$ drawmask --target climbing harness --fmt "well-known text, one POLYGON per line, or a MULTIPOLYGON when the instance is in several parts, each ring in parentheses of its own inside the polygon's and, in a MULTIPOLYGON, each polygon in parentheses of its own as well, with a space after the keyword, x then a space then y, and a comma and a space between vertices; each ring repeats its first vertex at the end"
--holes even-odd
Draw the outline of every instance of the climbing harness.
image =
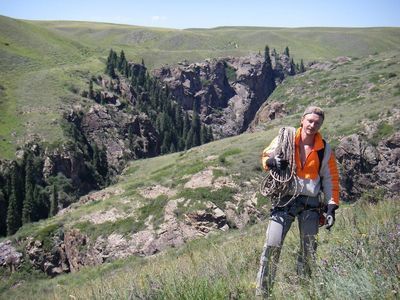
POLYGON ((296 173, 295 152, 295 137, 296 129, 293 127, 283 127, 279 130, 278 137, 278 144, 273 155, 288 161, 288 166, 285 170, 273 169, 271 168, 261 183, 260 188, 260 192, 262 195, 270 198, 272 203, 272 207, 284 207, 290 204, 295 198, 299 196, 300 188, 296 173))

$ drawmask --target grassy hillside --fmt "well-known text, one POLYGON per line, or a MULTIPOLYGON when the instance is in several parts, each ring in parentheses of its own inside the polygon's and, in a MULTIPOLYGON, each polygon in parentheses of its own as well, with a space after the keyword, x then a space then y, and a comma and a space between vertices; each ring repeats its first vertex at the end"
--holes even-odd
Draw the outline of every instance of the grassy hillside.
POLYGON ((159 66, 160 64, 173 63, 183 59, 195 61, 210 57, 232 55, 243 55, 253 52, 263 51, 266 44, 278 51, 283 51, 285 47, 289 47, 294 58, 298 60, 302 58, 306 61, 331 58, 343 55, 360 56, 399 48, 400 32, 398 28, 297 28, 293 29, 283 28, 248 27, 221 27, 210 29, 189 29, 181 30, 132 26, 113 24, 90 23, 86 22, 57 22, 47 21, 37 23, 42 26, 68 37, 102 48, 119 47, 125 49, 134 56, 145 57, 151 66, 159 66), (156 53, 162 57, 155 57, 156 53))
MULTIPOLYGON (((92 268, 86 268, 78 273, 60 276, 53 279, 38 279, 32 280, 25 274, 19 275, 19 285, 0 294, 1 299, 170 299, 253 299, 255 279, 265 234, 265 224, 260 223, 244 230, 217 234, 207 239, 195 240, 178 249, 172 249, 160 255, 146 259, 135 257, 92 268)), ((398 262, 400 243, 398 227, 400 208, 398 201, 388 201, 375 205, 360 203, 350 206, 344 204, 338 214, 336 225, 330 233, 322 229, 318 238, 319 246, 314 274, 310 279, 302 280, 296 275, 295 264, 298 248, 297 223, 288 233, 282 253, 274 291, 274 299, 349 299, 353 298, 372 299, 397 299, 400 292, 398 262)), ((9 284, 5 279, 1 286, 9 284)))
POLYGON ((0 73, 0 158, 13 158, 16 147, 37 135, 40 139, 53 144, 63 138, 59 123, 60 114, 71 105, 85 100, 77 95, 82 89, 87 88, 87 78, 103 71, 105 58, 110 48, 117 51, 124 50, 128 59, 140 62, 143 57, 147 66, 151 68, 167 64, 174 64, 185 59, 189 61, 199 61, 206 58, 233 55, 238 56, 263 51, 266 44, 280 52, 288 45, 291 53, 297 63, 302 57, 306 61, 330 58, 343 55, 357 57, 378 52, 399 49, 400 33, 399 28, 299 28, 295 29, 251 27, 225 27, 210 29, 189 29, 185 30, 165 29, 101 23, 46 21, 23 21, 0 16, 0 73))
MULTIPOLYGON (((313 104, 324 107, 328 114, 323 131, 334 146, 340 137, 358 131, 362 126, 362 120, 379 120, 381 112, 389 116, 393 108, 400 108, 400 66, 399 62, 400 54, 397 50, 380 54, 370 55, 366 57, 341 61, 335 60, 316 65, 308 72, 288 78, 274 92, 268 100, 285 103, 285 108, 289 113, 289 118, 294 125, 298 124, 299 117, 298 113, 302 112, 306 106, 313 104)), ((259 129, 268 128, 270 124, 260 124, 259 129)), ((394 130, 399 130, 399 124, 396 124, 394 130)))
MULTIPOLYGON (((345 62, 335 62, 319 65, 313 70, 284 81, 271 96, 272 100, 284 102, 289 112, 289 116, 259 126, 260 131, 241 135, 193 148, 189 151, 132 162, 120 177, 118 183, 107 189, 109 196, 84 204, 75 204, 66 212, 50 219, 22 227, 14 237, 20 239, 27 236, 44 237, 62 225, 64 229, 78 228, 93 240, 100 235, 107 236, 115 232, 127 237, 150 223, 156 228, 162 221, 164 209, 169 200, 185 198, 175 212, 178 217, 189 211, 205 208, 208 200, 222 208, 237 195, 237 205, 253 198, 257 198, 257 207, 262 208, 266 218, 269 205, 257 192, 263 174, 259 165, 260 153, 276 134, 280 125, 298 125, 301 112, 307 104, 317 104, 326 108, 326 121, 323 126, 324 135, 335 145, 340 137, 360 130, 363 120, 378 120, 383 115, 390 115, 393 108, 400 108, 399 51, 363 57, 345 62), (223 177, 229 178, 235 185, 215 192, 207 188, 184 188, 192 176, 207 169, 212 171, 213 182, 223 177), (105 214, 111 210, 123 218, 94 225, 84 220, 88 216, 105 214), (144 198, 141 190, 160 184, 174 193, 161 195, 153 199, 144 198)), ((266 220, 239 230, 217 232, 206 239, 195 240, 182 247, 148 258, 134 257, 86 269, 76 274, 63 275, 54 279, 45 279, 28 269, 10 276, 3 272, 0 298, 39 299, 87 298, 114 299, 136 298, 143 299, 252 299, 254 292, 254 283, 263 242, 266 220)), ((311 279, 304 281, 297 277, 295 270, 295 255, 298 249, 296 226, 290 231, 286 240, 276 287, 274 294, 276 298, 310 299, 334 299, 359 297, 363 299, 395 299, 399 294, 398 270, 400 206, 398 200, 370 204, 362 198, 357 204, 343 204, 338 212, 337 223, 332 232, 322 231, 319 237, 318 264, 311 279)), ((400 123, 387 125, 374 139, 380 139, 390 133, 399 130, 400 123)))
POLYGON ((2 29, 0 33, 0 70, 1 74, 0 85, 0 158, 13 158, 16 147, 37 134, 42 140, 52 142, 62 138, 62 134, 58 122, 63 110, 71 103, 81 101, 73 92, 74 88, 84 85, 85 73, 92 69, 98 72, 101 65, 90 49, 75 41, 59 35, 37 25, 0 16, 0 25, 2 29))

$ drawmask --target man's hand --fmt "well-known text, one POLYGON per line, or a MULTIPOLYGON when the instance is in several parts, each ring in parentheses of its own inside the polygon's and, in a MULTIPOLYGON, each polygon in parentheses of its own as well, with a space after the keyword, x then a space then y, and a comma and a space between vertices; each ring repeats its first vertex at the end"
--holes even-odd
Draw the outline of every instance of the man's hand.
POLYGON ((339 207, 335 204, 328 204, 327 208, 326 221, 326 229, 329 230, 334 225, 335 221, 335 210, 339 207))
POLYGON ((266 165, 271 169, 285 170, 288 166, 288 161, 283 159, 278 156, 274 156, 276 157, 272 157, 268 159, 267 158, 266 165))

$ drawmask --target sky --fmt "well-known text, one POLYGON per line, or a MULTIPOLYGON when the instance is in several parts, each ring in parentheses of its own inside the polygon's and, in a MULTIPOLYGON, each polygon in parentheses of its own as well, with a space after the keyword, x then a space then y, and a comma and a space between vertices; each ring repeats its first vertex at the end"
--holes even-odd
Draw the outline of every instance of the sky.
POLYGON ((254 0, 123 0, 0 0, 0 15, 6 16, 18 19, 39 20, 66 20, 89 21, 180 29, 191 28, 211 28, 221 26, 251 26, 276 27, 400 27, 400 0, 254 0))

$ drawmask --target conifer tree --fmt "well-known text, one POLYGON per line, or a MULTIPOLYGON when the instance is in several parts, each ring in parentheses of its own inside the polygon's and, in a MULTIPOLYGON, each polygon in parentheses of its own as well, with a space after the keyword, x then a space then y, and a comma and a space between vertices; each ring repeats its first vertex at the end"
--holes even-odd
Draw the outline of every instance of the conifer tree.
POLYGON ((300 64, 299 71, 300 73, 304 73, 305 72, 305 68, 304 64, 303 59, 301 59, 300 64))
POLYGON ((207 137, 208 141, 209 142, 210 142, 214 140, 213 135, 212 129, 210 125, 208 128, 208 139, 207 137))
POLYGON ((124 72, 125 71, 126 59, 125 54, 123 50, 121 50, 120 55, 118 59, 117 68, 120 72, 124 72))
POLYGON ((107 59, 106 68, 105 72, 112 78, 115 78, 116 76, 115 72, 115 68, 117 65, 117 59, 118 59, 116 54, 111 48, 107 59))
POLYGON ((94 80, 90 79, 89 84, 89 91, 88 95, 90 99, 95 99, 95 97, 93 87, 93 81, 94 80))
POLYGON ((51 200, 50 205, 50 209, 49 216, 51 217, 56 215, 58 211, 58 192, 56 184, 53 184, 52 189, 51 200))
POLYGON ((270 54, 269 52, 269 48, 268 45, 265 46, 264 57, 264 63, 271 66, 272 68, 270 54))
POLYGON ((295 75, 296 73, 296 68, 293 58, 291 58, 290 63, 290 68, 289 75, 295 75))
POLYGON ((190 129, 187 134, 186 136, 185 149, 190 149, 193 145, 193 131, 194 130, 190 129))
MULTIPOLYGON (((197 108, 194 107, 193 117, 192 118, 191 129, 193 136, 192 146, 199 146, 200 144, 200 137, 201 125, 200 118, 197 111, 197 108)), ((193 105, 196 106, 196 104, 193 105)))
POLYGON ((17 201, 16 196, 14 192, 13 191, 10 195, 7 212, 7 222, 6 220, 7 228, 7 235, 11 235, 15 233, 18 229, 20 226, 20 216, 18 212, 17 201))
POLYGON ((20 184, 20 177, 18 164, 14 161, 10 170, 9 190, 8 195, 9 195, 7 213, 7 235, 11 235, 17 231, 21 225, 21 219, 23 195, 21 190, 25 189, 20 184))
POLYGON ((25 197, 23 202, 22 215, 22 224, 30 223, 32 214, 34 199, 33 200, 34 194, 33 195, 34 189, 33 167, 32 154, 28 153, 28 154, 25 160, 25 197))
POLYGON ((45 198, 43 193, 41 192, 42 188, 38 185, 35 185, 33 195, 34 203, 32 211, 32 221, 37 221, 41 219, 47 218, 49 213, 49 204, 45 198))
POLYGON ((200 136, 200 143, 203 144, 204 144, 208 142, 208 133, 207 129, 204 124, 201 125, 200 136))
POLYGON ((182 137, 186 142, 186 138, 188 134, 188 133, 190 130, 190 121, 189 116, 187 112, 185 112, 184 120, 183 125, 183 130, 182 137))
POLYGON ((289 51, 289 47, 287 45, 284 52, 284 54, 289 57, 290 57, 289 51))
POLYGON ((6 224, 7 215, 8 203, 6 198, 2 189, 0 187, 0 236, 5 236, 7 233, 7 222, 6 224))

